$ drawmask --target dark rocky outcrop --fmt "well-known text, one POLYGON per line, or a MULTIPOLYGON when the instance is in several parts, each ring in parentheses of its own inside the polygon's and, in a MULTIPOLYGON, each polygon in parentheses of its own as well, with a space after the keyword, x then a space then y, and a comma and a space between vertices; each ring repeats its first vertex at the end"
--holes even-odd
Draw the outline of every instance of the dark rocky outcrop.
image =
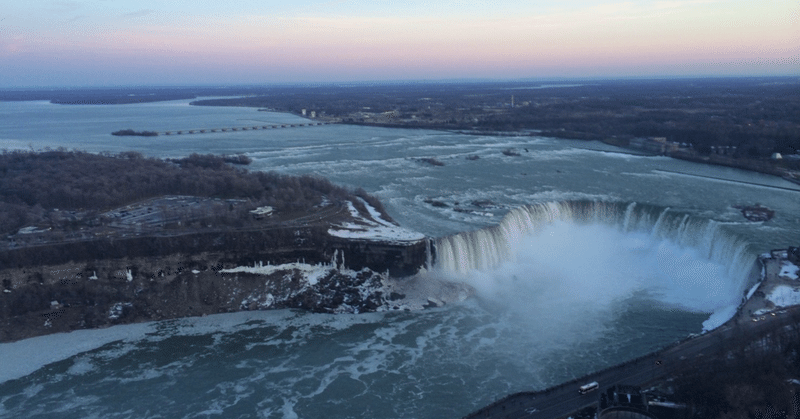
POLYGON ((3 290, 0 294, 0 343, 51 333, 128 323, 256 309, 295 308, 318 312, 364 312, 387 308, 387 293, 381 284, 387 273, 396 277, 414 275, 426 261, 426 242, 393 243, 336 238, 312 228, 302 229, 293 228, 265 231, 201 233, 176 236, 133 237, 27 247, 0 253, 0 278, 3 290), (311 282, 305 279, 302 272, 291 267, 266 275, 228 271, 237 267, 267 264, 289 264, 294 262, 341 267, 327 269, 325 275, 311 282))

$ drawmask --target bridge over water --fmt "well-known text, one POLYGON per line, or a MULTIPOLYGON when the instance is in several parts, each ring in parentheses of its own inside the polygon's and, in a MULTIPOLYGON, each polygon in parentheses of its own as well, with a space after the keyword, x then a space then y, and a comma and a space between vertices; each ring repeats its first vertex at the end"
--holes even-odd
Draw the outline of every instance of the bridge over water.
POLYGON ((280 124, 270 124, 217 128, 207 128, 189 129, 158 132, 159 135, 175 135, 198 134, 242 131, 259 130, 281 129, 305 127, 328 125, 330 122, 312 122, 308 123, 280 124))

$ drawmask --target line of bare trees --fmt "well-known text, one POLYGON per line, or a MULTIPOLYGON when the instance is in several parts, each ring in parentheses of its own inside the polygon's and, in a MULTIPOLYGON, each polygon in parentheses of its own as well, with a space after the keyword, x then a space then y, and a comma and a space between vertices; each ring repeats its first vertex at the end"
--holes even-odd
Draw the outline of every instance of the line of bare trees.
POLYGON ((124 152, 117 155, 62 150, 44 152, 4 151, 0 158, 0 233, 14 232, 24 226, 40 224, 66 218, 62 214, 71 211, 94 214, 152 197, 166 195, 185 195, 220 198, 248 198, 250 207, 271 206, 279 211, 303 211, 321 203, 324 197, 334 202, 348 199, 360 206, 356 196, 361 197, 384 213, 381 203, 362 190, 352 191, 334 184, 323 178, 311 176, 290 176, 272 172, 249 172, 230 163, 240 166, 250 162, 247 157, 203 155, 193 154, 185 158, 169 160, 147 158, 136 152, 124 152))
POLYGON ((743 331, 730 341, 718 346, 718 353, 705 355, 711 360, 696 363, 691 369, 678 376, 675 381, 676 399, 694 406, 694 417, 718 419, 784 419, 800 416, 800 386, 789 380, 800 380, 800 314, 795 312, 792 325, 774 329, 768 333, 756 335, 743 331))

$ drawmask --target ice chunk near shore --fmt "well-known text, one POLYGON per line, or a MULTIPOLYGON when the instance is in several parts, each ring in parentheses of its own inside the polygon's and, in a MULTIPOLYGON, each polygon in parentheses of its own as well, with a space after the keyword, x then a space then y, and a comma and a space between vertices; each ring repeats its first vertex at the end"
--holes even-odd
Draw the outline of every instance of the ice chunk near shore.
POLYGON ((799 290, 787 285, 777 285, 765 298, 770 301, 778 307, 786 307, 796 305, 800 305, 800 290, 799 290))
POLYGON ((372 219, 369 219, 360 214, 351 201, 347 201, 348 209, 355 222, 350 222, 337 226, 328 230, 329 234, 335 237, 379 241, 406 242, 418 241, 426 238, 423 234, 415 231, 409 230, 389 222, 381 218, 381 214, 366 202, 362 200, 362 202, 365 206, 372 219))
POLYGON ((800 268, 792 263, 787 261, 784 261, 781 267, 781 270, 778 275, 780 277, 785 277, 791 279, 798 280, 798 272, 800 268))
POLYGON ((711 315, 707 320, 703 322, 703 333, 716 329, 734 316, 737 310, 737 306, 733 305, 714 311, 711 315))

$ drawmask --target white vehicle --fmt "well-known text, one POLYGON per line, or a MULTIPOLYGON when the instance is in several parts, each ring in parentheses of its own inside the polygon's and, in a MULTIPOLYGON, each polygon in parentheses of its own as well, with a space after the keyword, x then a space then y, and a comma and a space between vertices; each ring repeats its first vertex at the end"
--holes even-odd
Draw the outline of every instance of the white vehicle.
POLYGON ((595 381, 596 382, 591 382, 582 386, 579 387, 579 394, 583 395, 587 393, 598 389, 599 387, 599 383, 595 381))

